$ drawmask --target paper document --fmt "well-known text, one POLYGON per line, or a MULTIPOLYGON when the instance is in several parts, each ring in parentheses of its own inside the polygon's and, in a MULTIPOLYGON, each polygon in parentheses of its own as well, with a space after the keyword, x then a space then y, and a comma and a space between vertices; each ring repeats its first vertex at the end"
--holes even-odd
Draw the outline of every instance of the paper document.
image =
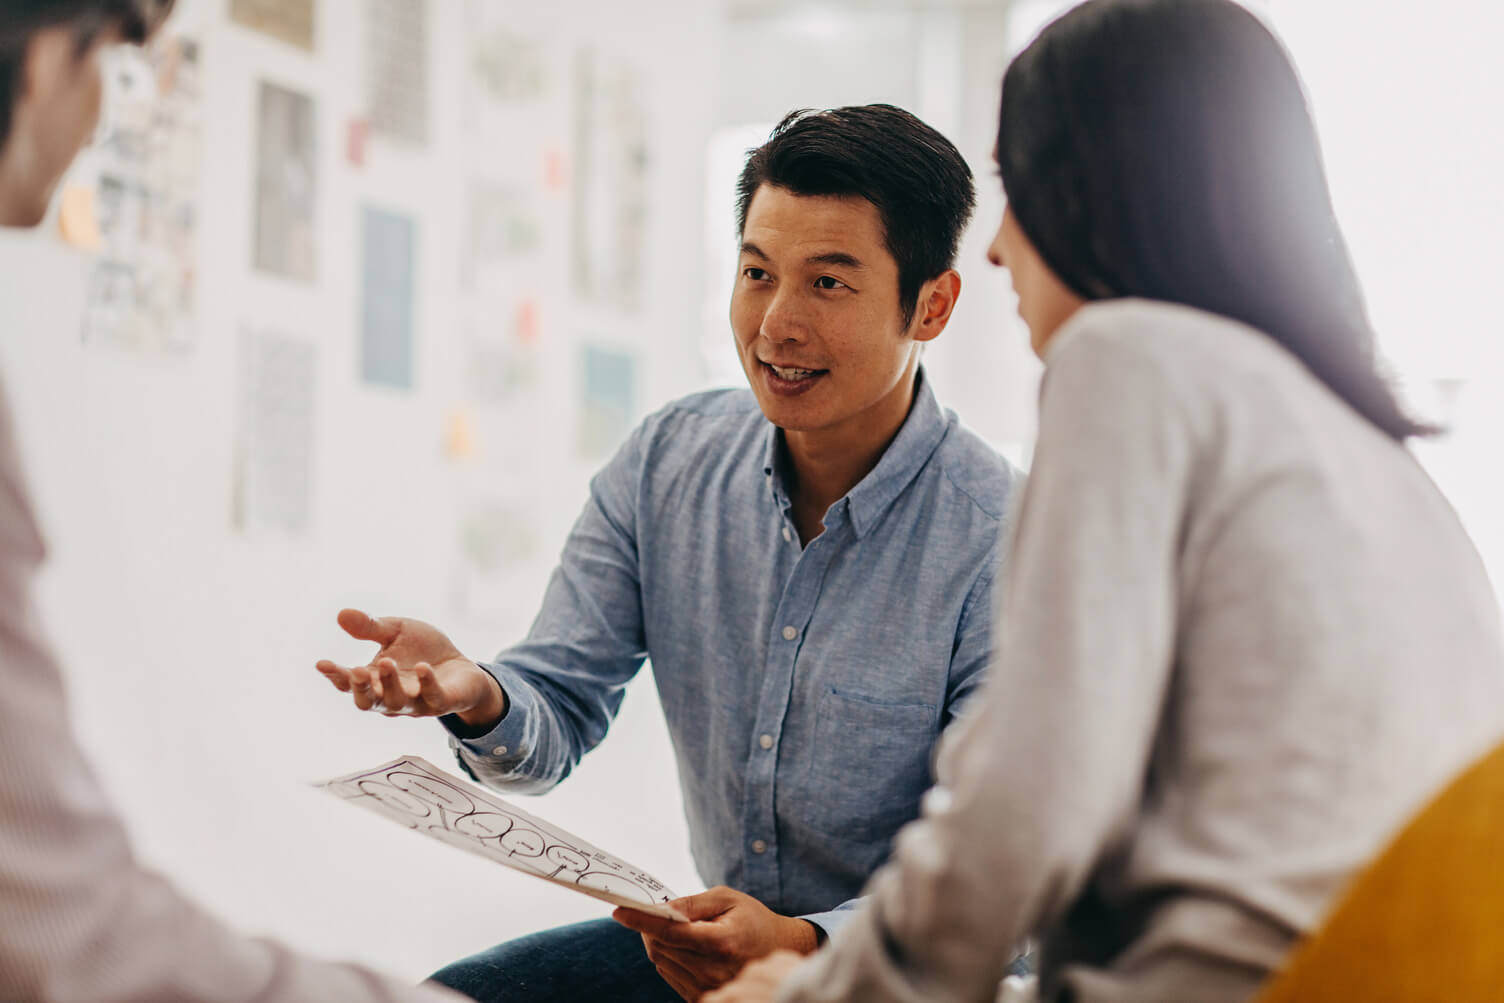
POLYGON ((446 774, 419 757, 405 756, 383 765, 315 784, 337 797, 365 807, 418 832, 485 857, 506 866, 614 904, 681 921, 688 918, 665 903, 678 897, 657 879, 565 831, 515 807, 468 782, 446 774))

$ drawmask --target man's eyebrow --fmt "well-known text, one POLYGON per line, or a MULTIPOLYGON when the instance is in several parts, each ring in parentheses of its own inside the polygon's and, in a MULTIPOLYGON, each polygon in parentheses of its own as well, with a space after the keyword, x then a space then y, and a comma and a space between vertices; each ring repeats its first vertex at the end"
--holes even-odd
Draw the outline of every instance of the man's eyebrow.
POLYGON ((842 266, 854 269, 865 269, 865 265, 853 255, 843 252, 830 252, 822 254, 814 255, 806 259, 808 263, 842 266))
MULTIPOLYGON (((836 251, 811 256, 806 259, 807 264, 842 266, 853 269, 864 270, 866 266, 857 258, 849 253, 836 251)), ((771 260, 767 254, 754 243, 745 240, 741 246, 741 252, 765 261, 771 260)))

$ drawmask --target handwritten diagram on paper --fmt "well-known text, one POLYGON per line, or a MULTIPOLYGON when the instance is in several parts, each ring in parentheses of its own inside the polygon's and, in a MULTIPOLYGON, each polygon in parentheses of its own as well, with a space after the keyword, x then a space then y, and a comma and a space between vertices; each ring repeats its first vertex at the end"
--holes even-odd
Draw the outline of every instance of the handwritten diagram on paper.
POLYGON ((86 290, 82 340, 146 353, 187 351, 194 345, 197 213, 201 103, 199 48, 194 40, 163 35, 150 47, 147 64, 123 60, 109 70, 122 90, 134 94, 110 115, 107 137, 97 150, 97 187, 79 189, 63 207, 62 228, 69 242, 98 251, 86 290))
POLYGON ((263 81, 259 90, 254 261, 257 269, 288 278, 311 282, 315 276, 316 162, 314 103, 309 96, 263 81))
POLYGON ((273 332, 244 330, 240 342, 242 384, 235 452, 235 477, 231 524, 240 531, 270 531, 296 535, 307 530, 311 513, 317 349, 309 340, 273 332))
POLYGON ((357 772, 315 785, 342 799, 361 806, 426 835, 520 871, 607 902, 682 921, 686 917, 665 904, 677 897, 655 878, 567 832, 490 795, 478 787, 440 771, 420 757, 406 756, 372 769, 357 772))
POLYGON ((429 129, 428 14, 426 0, 368 0, 366 7, 365 90, 367 119, 374 132, 414 146, 427 143, 429 129))

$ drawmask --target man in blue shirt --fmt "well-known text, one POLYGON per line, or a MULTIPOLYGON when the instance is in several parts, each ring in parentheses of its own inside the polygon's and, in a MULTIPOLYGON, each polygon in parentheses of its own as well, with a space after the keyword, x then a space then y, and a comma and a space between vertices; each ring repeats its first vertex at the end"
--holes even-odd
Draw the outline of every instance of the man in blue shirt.
POLYGON ((969 169, 951 142, 903 110, 876 105, 790 114, 748 159, 739 183, 740 270, 731 301, 731 325, 752 390, 714 391, 678 400, 646 419, 595 479, 527 639, 480 666, 425 623, 343 610, 339 622, 351 635, 383 645, 372 665, 350 668, 320 661, 319 669, 363 710, 442 716, 462 766, 480 781, 510 792, 545 792, 604 737, 630 679, 650 659, 677 758, 695 862, 712 889, 676 903, 692 922, 668 922, 632 910, 516 940, 445 968, 434 978, 479 999, 690 1000, 732 978, 744 963, 782 946, 809 953, 860 904, 855 898, 929 785, 931 748, 979 683, 988 658, 1002 515, 1021 476, 937 403, 920 365, 922 345, 944 331, 960 291, 954 255, 975 200, 969 169))

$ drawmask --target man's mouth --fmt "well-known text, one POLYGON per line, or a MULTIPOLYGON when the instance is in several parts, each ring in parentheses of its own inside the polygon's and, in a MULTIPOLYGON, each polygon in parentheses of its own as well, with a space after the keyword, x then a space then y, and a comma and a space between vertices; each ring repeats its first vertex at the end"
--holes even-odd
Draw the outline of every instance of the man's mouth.
POLYGON ((799 382, 825 373, 827 370, 777 366, 770 363, 764 362, 763 364, 782 380, 789 382, 799 382))

